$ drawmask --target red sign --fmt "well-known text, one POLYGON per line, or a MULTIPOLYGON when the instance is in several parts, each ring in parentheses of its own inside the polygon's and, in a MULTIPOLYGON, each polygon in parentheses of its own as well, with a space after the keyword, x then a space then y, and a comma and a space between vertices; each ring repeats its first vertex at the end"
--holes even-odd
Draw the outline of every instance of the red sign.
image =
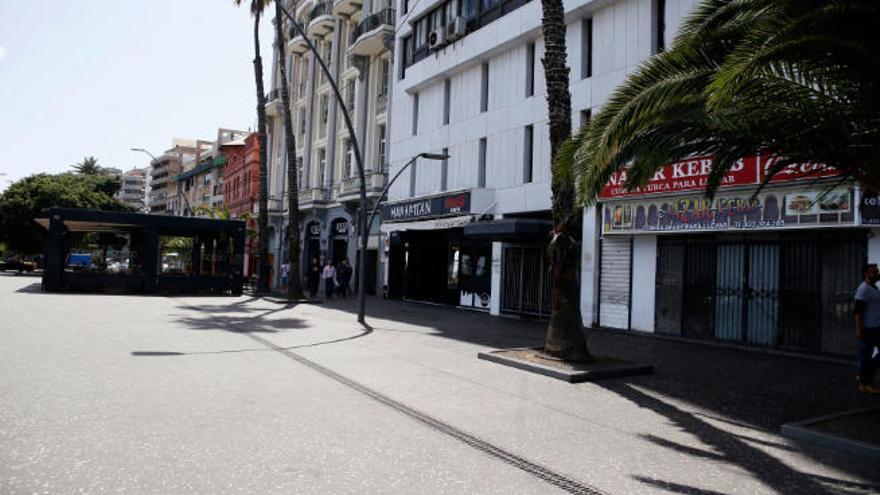
MULTIPOLYGON (((621 170, 614 174, 600 193, 600 198, 605 199, 651 195, 673 194, 705 189, 714 163, 713 157, 695 157, 666 165, 655 173, 646 185, 630 190, 626 190, 627 169, 621 170)), ((762 159, 759 155, 738 159, 722 179, 720 188, 740 186, 758 186, 766 176, 766 170, 772 166, 774 158, 762 159)), ((821 164, 808 163, 790 165, 772 177, 771 183, 778 183, 804 179, 814 179, 839 175, 838 171, 821 164)))

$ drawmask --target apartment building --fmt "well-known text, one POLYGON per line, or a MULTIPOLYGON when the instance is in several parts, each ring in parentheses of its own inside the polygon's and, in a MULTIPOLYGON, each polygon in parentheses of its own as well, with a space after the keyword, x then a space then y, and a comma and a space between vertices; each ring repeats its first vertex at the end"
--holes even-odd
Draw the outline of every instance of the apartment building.
POLYGON ((173 215, 176 211, 177 186, 173 178, 182 172, 183 161, 191 161, 196 152, 196 144, 195 140, 175 138, 171 141, 173 146, 151 161, 148 201, 151 214, 158 214, 173 215))
POLYGON ((147 180, 148 168, 134 168, 120 174, 121 186, 116 198, 140 212, 147 209, 147 180))
MULTIPOLYGON (((299 184, 300 230, 303 241, 302 262, 304 268, 311 259, 338 261, 348 257, 354 264, 357 254, 356 223, 361 183, 358 175, 353 146, 357 142, 363 157, 367 195, 372 207, 386 183, 392 56, 394 35, 395 9, 385 0, 305 0, 287 6, 326 62, 332 77, 337 83, 352 121, 354 137, 349 131, 329 80, 308 48, 306 41, 293 27, 285 23, 289 35, 286 50, 292 118, 294 127, 299 184)), ((277 275, 280 265, 286 258, 287 180, 285 147, 279 88, 281 84, 276 51, 273 69, 272 91, 268 94, 267 113, 270 118, 268 143, 269 173, 270 250, 277 275)), ((368 292, 375 290, 377 278, 378 230, 374 224, 367 254, 368 292)))
MULTIPOLYGON (((247 220, 248 229, 256 229, 256 217, 258 213, 259 183, 259 141, 256 133, 251 133, 245 138, 243 147, 235 146, 230 148, 226 154, 226 163, 223 168, 224 186, 223 195, 225 204, 234 218, 240 218, 246 214, 250 214, 251 218, 247 220)), ((245 238, 244 267, 246 277, 256 272, 255 259, 253 255, 257 250, 256 238, 245 238)))
POLYGON ((182 165, 181 173, 173 177, 176 186, 175 195, 173 201, 175 214, 183 216, 207 216, 207 213, 199 213, 200 209, 219 208, 223 206, 223 168, 227 161, 227 154, 237 151, 243 153, 246 138, 249 132, 222 128, 217 131, 217 137, 215 141, 196 140, 193 153, 188 155, 182 165))
MULTIPOLYGON (((525 0, 439 0, 414 2, 401 0, 395 38, 397 51, 392 96, 392 120, 396 123, 390 134, 390 173, 391 177, 423 151, 449 155, 443 162, 416 159, 391 187, 388 204, 383 207, 383 244, 384 282, 389 297, 421 300, 509 314, 545 316, 549 313, 551 278, 544 254, 551 223, 550 159, 546 94, 542 63, 541 2, 525 0)), ((670 42, 680 21, 694 2, 690 0, 628 0, 602 1, 578 0, 565 2, 573 129, 585 122, 629 72, 670 42)), ((594 248, 586 247, 583 261, 584 317, 587 324, 592 322, 593 277, 597 274, 594 248)), ((595 221, 585 227, 585 247, 597 244, 595 221)), ((596 216, 594 208, 584 214, 588 221, 596 216)))

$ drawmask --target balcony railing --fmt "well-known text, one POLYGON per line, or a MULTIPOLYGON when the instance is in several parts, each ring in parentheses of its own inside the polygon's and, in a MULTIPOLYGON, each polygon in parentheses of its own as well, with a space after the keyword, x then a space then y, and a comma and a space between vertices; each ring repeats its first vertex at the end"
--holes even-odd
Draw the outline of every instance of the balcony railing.
POLYGON ((332 15, 332 2, 326 0, 316 4, 311 11, 309 15, 309 22, 310 22, 321 16, 326 15, 332 15))
POLYGON ((364 34, 374 30, 381 26, 386 25, 393 27, 396 21, 396 9, 392 8, 386 8, 378 12, 372 14, 368 16, 352 30, 350 41, 350 45, 352 45, 364 34))
POLYGON ((377 96, 376 105, 376 109, 377 113, 381 113, 385 111, 387 106, 388 94, 381 94, 377 96))
POLYGON ((278 99, 280 99, 281 95, 280 88, 272 90, 266 94, 266 103, 270 103, 278 99))

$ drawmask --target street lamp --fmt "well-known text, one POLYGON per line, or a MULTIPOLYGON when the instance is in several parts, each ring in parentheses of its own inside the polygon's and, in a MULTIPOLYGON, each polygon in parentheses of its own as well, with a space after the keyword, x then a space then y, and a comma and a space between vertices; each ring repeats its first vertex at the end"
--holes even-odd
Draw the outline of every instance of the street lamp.
MULTIPOLYGON (((351 140, 360 181, 360 203, 359 222, 361 226, 361 244, 358 259, 358 314, 357 321, 365 324, 366 272, 366 254, 368 246, 368 238, 367 211, 368 205, 366 193, 365 171, 359 143, 346 104, 335 79, 323 59, 307 34, 290 13, 285 6, 280 6, 281 11, 298 33, 303 38, 330 85, 339 104, 343 118, 351 140)), ((287 80, 282 83, 287 84, 287 80)))
MULTIPOLYGON (((151 157, 152 161, 158 162, 158 158, 146 149, 142 148, 130 148, 131 151, 140 152, 144 153, 151 157)), ((178 196, 183 198, 183 199, 186 204, 187 209, 192 213, 192 209, 188 201, 186 195, 181 194, 181 189, 182 188, 178 187, 178 196)))
POLYGON ((416 162, 418 158, 422 158, 430 160, 446 160, 451 156, 447 154, 430 153, 424 152, 411 158, 394 176, 386 185, 378 198, 374 207, 369 217, 368 226, 371 227, 383 199, 386 195, 391 186, 402 173, 404 171, 416 162))

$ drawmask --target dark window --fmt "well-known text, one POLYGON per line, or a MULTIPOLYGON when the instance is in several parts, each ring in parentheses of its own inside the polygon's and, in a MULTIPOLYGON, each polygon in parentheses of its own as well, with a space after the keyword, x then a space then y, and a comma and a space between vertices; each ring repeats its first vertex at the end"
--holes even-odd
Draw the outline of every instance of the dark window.
POLYGON ((414 198, 416 189, 416 179, 417 165, 418 161, 416 158, 411 165, 410 164, 410 175, 409 196, 414 198))
POLYGON ((532 125, 527 125, 524 130, 524 150, 523 183, 529 183, 533 181, 533 134, 534 130, 532 125))
MULTIPOLYGON (((446 191, 448 187, 448 158, 444 158, 441 163, 441 174, 440 181, 441 179, 440 188, 441 191, 446 191)), ((442 154, 448 156, 448 148, 444 148, 442 154)))
POLYGON ((412 127, 412 135, 416 135, 418 131, 419 104, 419 94, 417 93, 413 95, 412 127))
POLYGON ((487 138, 481 138, 479 142, 478 175, 478 182, 477 186, 481 188, 486 186, 486 169, 487 147, 487 138))
POLYGON ((525 96, 529 97, 534 95, 535 64, 535 43, 528 43, 526 49, 526 92, 525 96))
POLYGON ((445 79, 444 84, 444 105, 443 124, 446 125, 450 123, 451 103, 451 79, 445 79))
POLYGON ((581 128, 587 125, 591 119, 591 109, 585 109, 580 112, 580 126, 581 128))
POLYGON ((665 49, 665 0, 655 0, 654 5, 654 28, 655 32, 654 47, 654 53, 659 53, 665 49))
POLYGON ((409 10, 409 0, 402 0, 402 7, 401 9, 403 13, 407 13, 409 10))
POLYGON ((581 58, 581 78, 588 78, 592 76, 593 68, 593 18, 589 18, 582 21, 581 58))
POLYGON ((481 67, 481 90, 480 111, 485 113, 488 109, 489 75, 489 63, 483 63, 481 67))

